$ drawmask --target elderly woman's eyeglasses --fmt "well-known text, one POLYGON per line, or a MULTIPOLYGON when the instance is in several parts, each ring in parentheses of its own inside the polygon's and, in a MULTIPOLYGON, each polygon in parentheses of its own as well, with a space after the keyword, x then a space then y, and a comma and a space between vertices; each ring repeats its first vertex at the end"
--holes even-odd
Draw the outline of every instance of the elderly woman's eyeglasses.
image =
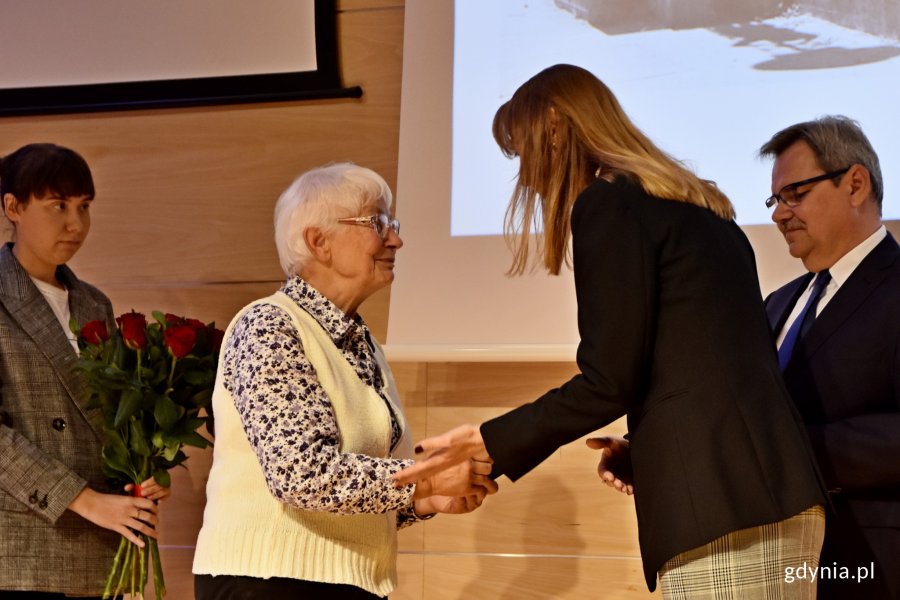
POLYGON ((387 237, 389 230, 393 230, 398 236, 400 232, 400 223, 398 219, 392 219, 386 214, 380 213, 365 217, 351 217, 338 219, 337 222, 343 224, 356 225, 370 227, 383 239, 387 237))
POLYGON ((836 178, 846 173, 850 167, 826 173, 821 175, 786 185, 777 193, 766 199, 765 203, 767 208, 771 208, 780 202, 791 208, 796 207, 800 202, 802 198, 802 194, 797 190, 802 186, 836 178))

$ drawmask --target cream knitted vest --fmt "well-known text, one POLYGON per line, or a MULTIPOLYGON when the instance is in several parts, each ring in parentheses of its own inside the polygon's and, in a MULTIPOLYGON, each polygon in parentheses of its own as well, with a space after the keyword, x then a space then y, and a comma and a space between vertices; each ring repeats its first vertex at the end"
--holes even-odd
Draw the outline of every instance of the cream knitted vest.
MULTIPOLYGON (((232 397, 222 384, 222 364, 220 360, 213 397, 216 434, 212 466, 207 486, 207 502, 195 552, 193 570, 194 574, 239 575, 263 578, 278 577, 355 585, 380 596, 388 595, 396 585, 396 513, 340 515, 325 512, 304 510, 279 501, 269 491, 261 468, 247 437, 232 397)), ((281 291, 248 305, 233 319, 224 336, 227 341, 235 324, 247 310, 258 304, 270 304, 283 308, 291 317, 299 333, 304 350, 332 404, 341 437, 341 451, 380 457, 390 457, 390 414, 384 400, 370 387, 363 383, 318 322, 281 291)), ((393 457, 411 457, 411 439, 407 431, 394 382, 379 346, 373 340, 377 360, 386 384, 386 393, 404 432, 393 457)))

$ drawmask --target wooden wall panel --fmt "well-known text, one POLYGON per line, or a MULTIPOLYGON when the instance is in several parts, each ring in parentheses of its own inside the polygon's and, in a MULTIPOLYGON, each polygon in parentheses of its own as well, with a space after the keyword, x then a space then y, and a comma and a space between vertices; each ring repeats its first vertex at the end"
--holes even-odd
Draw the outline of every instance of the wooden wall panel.
MULTIPOLYGON (((426 523, 425 547, 428 552, 456 552, 534 554, 581 554, 598 556, 639 557, 633 499, 604 486, 595 472, 599 453, 586 447, 582 438, 556 452, 534 470, 515 482, 503 477, 498 480, 501 492, 489 498, 478 511, 465 516, 442 516, 426 523)), ((429 435, 440 433, 462 422, 481 422, 506 410, 450 408, 429 408, 429 435)), ((622 435, 622 421, 617 422, 597 433, 611 435, 622 435)))
POLYGON ((410 553, 401 550, 398 557, 397 566, 399 585, 390 595, 390 600, 423 600, 425 584, 424 576, 425 572, 425 555, 420 552, 410 553))
MULTIPOLYGON (((392 372, 404 405, 408 408, 414 406, 425 407, 428 401, 427 379, 428 365, 424 363, 397 362, 391 364, 392 372)), ((424 429, 417 431, 417 435, 424 437, 424 429)))
POLYGON ((485 362, 481 363, 428 363, 429 404, 435 406, 492 406, 513 407, 534 400, 550 389, 557 387, 577 373, 577 367, 571 363, 542 363, 485 362))
MULTIPOLYGON (((116 315, 134 310, 143 313, 149 318, 153 310, 160 310, 201 320, 206 323, 215 322, 218 327, 224 329, 239 310, 252 301, 269 295, 281 287, 282 281, 252 283, 211 283, 155 285, 147 286, 139 284, 113 284, 104 286, 103 291, 111 298, 116 315)), ((387 289, 377 292, 361 305, 359 311, 377 339, 383 339, 387 324, 389 293, 387 289)))
POLYGON ((597 558, 574 556, 491 556, 441 555, 426 555, 423 600, 583 600, 587 599, 628 600, 661 597, 659 592, 650 595, 643 580, 640 561, 635 559, 597 558))
MULTIPOLYGON (((273 243, 273 208, 278 195, 301 171, 334 161, 352 161, 380 172, 394 189, 396 185, 403 27, 403 3, 359 0, 337 15, 344 84, 362 86, 363 98, 193 108, 8 118, 0 119, 0 153, 4 154, 28 142, 51 141, 72 147, 85 156, 93 170, 97 191, 90 238, 71 264, 79 276, 105 290, 129 287, 122 300, 143 295, 164 300, 169 289, 184 313, 203 315, 208 294, 235 294, 217 305, 238 307, 248 298, 241 288, 200 290, 203 285, 256 284, 274 288, 283 277, 273 243)), ((386 289, 367 303, 362 312, 378 338, 384 339, 389 293, 386 289)), ((213 317, 226 324, 231 316, 219 311, 213 317)), ((167 305, 153 306, 174 313, 167 305)))
MULTIPOLYGON (((194 596, 193 575, 191 571, 193 559, 193 546, 189 547, 179 547, 161 548, 161 559, 165 576, 166 593, 165 600, 192 600, 194 596)), ((151 578, 144 597, 148 599, 155 598, 154 586, 151 578)))
POLYGON ((357 10, 383 9, 386 8, 404 8, 404 0, 337 0, 337 8, 338 12, 357 10))
POLYGON ((224 329, 236 313, 252 300, 269 295, 279 288, 281 282, 233 284, 186 284, 146 287, 142 285, 121 285, 113 284, 104 286, 103 290, 110 298, 117 315, 133 310, 144 313, 150 319, 153 309, 198 319, 206 323, 215 322, 217 327, 224 329))

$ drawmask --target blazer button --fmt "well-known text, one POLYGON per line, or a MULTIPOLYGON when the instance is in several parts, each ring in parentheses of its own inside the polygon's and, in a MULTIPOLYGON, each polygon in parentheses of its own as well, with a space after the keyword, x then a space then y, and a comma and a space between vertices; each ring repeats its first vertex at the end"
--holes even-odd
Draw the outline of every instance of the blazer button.
POLYGON ((33 493, 28 499, 31 504, 34 504, 38 502, 38 492, 36 489, 33 493))
POLYGON ((46 509, 48 506, 48 498, 46 494, 40 501, 38 505, 40 509, 46 509))
POLYGON ((52 422, 52 427, 56 430, 61 432, 66 429, 67 425, 66 421, 62 418, 55 418, 52 422))
POLYGON ((0 411, 0 425, 3 425, 12 428, 13 425, 13 421, 11 416, 8 412, 4 411, 0 411))

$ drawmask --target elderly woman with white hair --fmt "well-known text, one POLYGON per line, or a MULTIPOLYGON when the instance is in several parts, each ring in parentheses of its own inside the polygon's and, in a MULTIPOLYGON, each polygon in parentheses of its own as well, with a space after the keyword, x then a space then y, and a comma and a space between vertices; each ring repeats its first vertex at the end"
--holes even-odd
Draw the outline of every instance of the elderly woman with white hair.
POLYGON ((497 485, 485 477, 491 465, 473 462, 463 464, 466 484, 447 487, 454 477, 443 477, 396 489, 390 476, 412 463, 409 431, 390 371, 379 346, 356 310, 373 293, 393 282, 396 253, 402 246, 398 222, 391 214, 391 190, 380 176, 368 169, 345 163, 316 168, 300 176, 281 196, 275 208, 275 236, 279 257, 288 279, 278 292, 242 308, 226 331, 213 399, 216 441, 207 491, 207 502, 194 560, 196 598, 203 600, 276 598, 356 599, 386 597, 396 583, 396 529, 436 513, 464 513, 475 509, 497 485))

